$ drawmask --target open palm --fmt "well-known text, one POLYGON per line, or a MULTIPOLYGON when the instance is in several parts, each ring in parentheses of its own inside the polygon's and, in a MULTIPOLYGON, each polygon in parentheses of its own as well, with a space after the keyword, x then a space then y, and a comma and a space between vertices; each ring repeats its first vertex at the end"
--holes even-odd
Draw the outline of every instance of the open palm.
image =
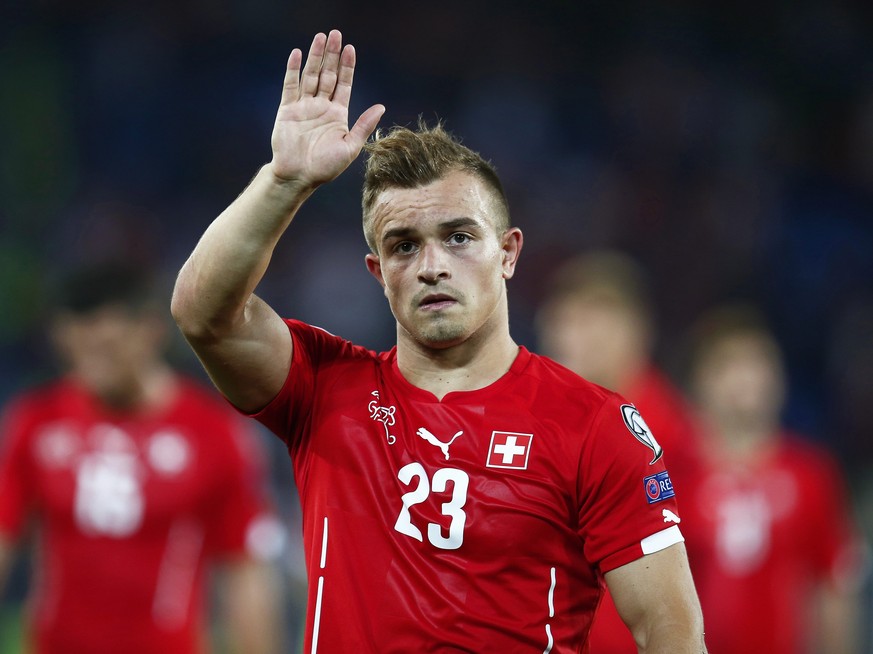
POLYGON ((315 35, 301 75, 302 52, 298 49, 293 50, 288 61, 282 96, 272 136, 273 159, 272 164, 273 174, 280 179, 299 182, 308 186, 316 186, 334 179, 355 159, 386 109, 381 105, 375 105, 366 110, 349 130, 348 123, 348 111, 355 65, 355 51, 352 45, 342 46, 342 34, 333 29, 327 36, 321 33, 315 35))

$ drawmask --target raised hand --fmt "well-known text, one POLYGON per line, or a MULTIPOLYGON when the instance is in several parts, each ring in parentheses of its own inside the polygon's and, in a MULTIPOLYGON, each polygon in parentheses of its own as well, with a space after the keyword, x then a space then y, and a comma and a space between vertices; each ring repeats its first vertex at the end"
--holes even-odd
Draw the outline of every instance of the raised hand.
POLYGON ((301 74, 302 53, 300 49, 294 49, 289 57, 280 106, 277 115, 272 136, 273 158, 271 164, 273 174, 279 179, 298 182, 306 186, 316 186, 334 179, 355 159, 386 109, 381 105, 370 106, 357 120, 352 128, 348 128, 348 111, 355 65, 355 51, 352 45, 342 45, 342 34, 337 30, 333 30, 326 36, 320 32, 313 39, 306 62, 301 74))

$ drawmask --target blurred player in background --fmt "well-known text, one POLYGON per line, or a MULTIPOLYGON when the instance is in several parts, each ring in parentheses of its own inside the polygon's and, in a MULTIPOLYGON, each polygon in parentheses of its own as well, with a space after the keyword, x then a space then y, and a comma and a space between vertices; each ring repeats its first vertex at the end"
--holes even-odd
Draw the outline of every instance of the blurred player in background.
POLYGON ((858 589, 861 571, 860 543, 849 515, 849 505, 840 471, 828 451, 780 428, 780 415, 786 392, 782 357, 775 339, 756 311, 744 306, 721 307, 702 318, 694 331, 691 377, 703 424, 702 435, 706 460, 682 506, 691 559, 706 618, 708 647, 713 654, 855 654, 858 650, 858 589))
MULTIPOLYGON (((663 449, 672 480, 681 500, 689 477, 698 460, 697 442, 691 408, 679 390, 655 364, 652 355, 654 340, 653 311, 644 273, 632 258, 616 251, 594 251, 568 260, 560 266, 552 279, 537 315, 536 328, 541 351, 586 379, 620 393, 638 408, 663 449)), ((592 651, 601 654, 633 654, 638 651, 634 640, 615 608, 610 595, 606 593, 595 618, 590 637, 592 651)))
POLYGON ((227 651, 260 654, 275 653, 279 646, 279 597, 268 560, 282 548, 283 530, 268 509, 254 436, 218 397, 174 373, 162 358, 166 327, 148 279, 138 268, 112 262, 77 269, 62 282, 49 332, 69 371, 60 379, 15 397, 5 409, 0 436, 0 588, 12 562, 14 546, 33 532, 37 548, 27 610, 27 651, 37 654, 191 654, 209 651, 207 605, 209 567, 221 563, 216 585, 227 651))

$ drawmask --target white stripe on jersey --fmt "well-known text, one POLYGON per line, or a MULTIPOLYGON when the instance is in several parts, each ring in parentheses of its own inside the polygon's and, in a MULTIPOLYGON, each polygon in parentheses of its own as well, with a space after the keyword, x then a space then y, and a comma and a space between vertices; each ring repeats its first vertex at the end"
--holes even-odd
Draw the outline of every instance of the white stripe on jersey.
POLYGON ((323 569, 326 567, 327 543, 328 541, 328 518, 325 516, 324 521, 323 537, 322 550, 320 564, 320 568, 323 569))
MULTIPOLYGON (((311 654, 316 654, 317 650, 320 627, 324 581, 324 576, 319 576, 315 611, 311 650, 311 654)), ((321 570, 326 567, 326 562, 328 539, 328 519, 325 515, 324 520, 322 547, 320 566, 321 570)))
POLYGON ((155 623, 168 630, 176 630, 182 627, 193 594, 197 568, 205 537, 203 528, 193 521, 180 519, 174 522, 168 532, 166 544, 159 568, 152 606, 152 616, 155 623))
POLYGON ((556 584, 556 570, 553 566, 550 573, 551 577, 551 584, 548 597, 549 609, 549 616, 554 618, 554 592, 556 584))
MULTIPOLYGON (((550 573, 551 582, 548 595, 549 615, 550 618, 554 617, 554 592, 556 584, 556 568, 551 566, 550 573)), ((545 627, 548 642, 543 654, 548 654, 551 652, 554 642, 551 631, 551 627, 548 622, 545 627)))
POLYGON ((323 593, 324 577, 320 575, 318 583, 317 597, 315 610, 311 654, 315 654, 317 651, 319 632, 323 593))

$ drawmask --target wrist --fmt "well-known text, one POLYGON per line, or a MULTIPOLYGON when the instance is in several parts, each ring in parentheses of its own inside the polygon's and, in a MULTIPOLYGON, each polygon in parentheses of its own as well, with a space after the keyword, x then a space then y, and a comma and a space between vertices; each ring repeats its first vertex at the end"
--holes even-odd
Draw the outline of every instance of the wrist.
POLYGON ((312 194, 319 185, 302 179, 294 178, 285 178, 275 174, 272 163, 266 163, 258 172, 254 181, 268 197, 290 209, 294 210, 312 194))
POLYGON ((321 184, 309 181, 301 177, 287 177, 276 173, 275 163, 272 161, 263 166, 260 172, 264 174, 268 179, 271 185, 280 191, 292 194, 300 194, 309 195, 321 184))

